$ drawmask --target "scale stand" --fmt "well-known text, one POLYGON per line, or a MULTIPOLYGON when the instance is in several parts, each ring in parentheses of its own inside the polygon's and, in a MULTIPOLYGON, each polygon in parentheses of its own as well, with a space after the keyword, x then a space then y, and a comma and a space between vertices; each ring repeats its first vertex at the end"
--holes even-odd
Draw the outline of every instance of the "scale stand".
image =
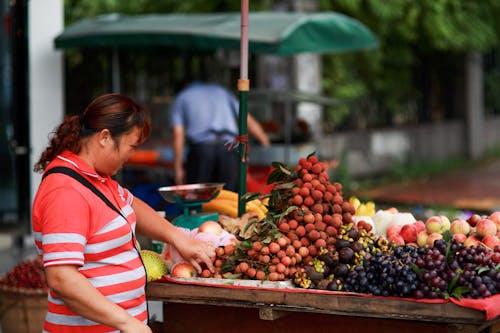
POLYGON ((223 183, 203 183, 199 184, 191 184, 172 186, 159 188, 158 190, 161 195, 166 201, 180 205, 183 207, 183 214, 173 219, 172 223, 176 226, 191 229, 197 228, 206 221, 218 221, 219 214, 215 212, 202 212, 202 204, 207 202, 217 197, 218 194, 225 184, 223 183))

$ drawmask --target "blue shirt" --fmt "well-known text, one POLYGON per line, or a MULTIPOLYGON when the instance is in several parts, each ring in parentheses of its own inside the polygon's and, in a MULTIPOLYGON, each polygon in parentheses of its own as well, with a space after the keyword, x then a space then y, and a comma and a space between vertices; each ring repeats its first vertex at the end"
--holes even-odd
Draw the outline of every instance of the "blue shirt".
POLYGON ((172 106, 171 117, 171 126, 184 126, 186 138, 191 143, 197 144, 218 139, 227 140, 232 140, 238 133, 237 117, 238 113, 238 102, 235 96, 229 91, 223 87, 212 83, 194 82, 179 93, 172 106))

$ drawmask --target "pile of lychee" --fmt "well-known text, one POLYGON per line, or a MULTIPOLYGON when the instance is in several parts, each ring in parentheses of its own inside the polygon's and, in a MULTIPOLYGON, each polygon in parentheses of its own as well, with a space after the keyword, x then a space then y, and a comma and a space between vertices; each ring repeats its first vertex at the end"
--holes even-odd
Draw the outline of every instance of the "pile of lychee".
MULTIPOLYGON (((306 158, 301 158, 297 166, 292 169, 286 169, 281 165, 282 172, 271 193, 269 204, 269 212, 260 229, 252 239, 241 241, 233 246, 227 246, 216 248, 215 269, 215 274, 211 274, 208 270, 204 270, 201 276, 208 277, 230 277, 234 276, 249 279, 277 281, 287 280, 293 277, 298 268, 309 262, 323 250, 328 248, 335 249, 335 242, 342 226, 352 224, 352 217, 355 212, 354 207, 342 197, 342 185, 337 182, 331 184, 324 163, 318 161, 317 156, 311 155, 306 158), (268 230, 264 234, 261 230, 268 230)), ((371 225, 362 225, 369 232, 371 225)))

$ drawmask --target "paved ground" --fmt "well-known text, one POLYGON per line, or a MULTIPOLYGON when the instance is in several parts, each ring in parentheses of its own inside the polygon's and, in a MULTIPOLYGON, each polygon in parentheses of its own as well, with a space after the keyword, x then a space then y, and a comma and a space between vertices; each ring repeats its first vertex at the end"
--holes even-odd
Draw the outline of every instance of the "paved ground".
POLYGON ((369 190, 358 193, 358 196, 372 199, 376 202, 387 202, 397 204, 407 204, 436 205, 452 207, 465 210, 482 211, 486 212, 500 210, 500 159, 482 163, 477 166, 473 166, 448 172, 422 180, 401 183, 387 184, 382 187, 369 190))

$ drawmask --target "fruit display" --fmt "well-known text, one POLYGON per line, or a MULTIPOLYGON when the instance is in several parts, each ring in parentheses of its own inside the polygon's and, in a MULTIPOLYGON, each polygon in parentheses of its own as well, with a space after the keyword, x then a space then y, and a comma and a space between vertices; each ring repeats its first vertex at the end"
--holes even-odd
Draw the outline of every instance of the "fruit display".
POLYGON ((43 263, 41 258, 37 257, 26 259, 20 262, 4 275, 0 279, 0 287, 12 288, 35 289, 48 290, 45 274, 43 268, 43 263))
MULTIPOLYGON (((216 233, 219 228, 234 235, 233 242, 216 245, 216 256, 213 260, 215 272, 204 269, 200 278, 243 279, 265 281, 290 281, 298 288, 361 293, 382 296, 436 299, 455 298, 485 298, 500 293, 500 211, 484 216, 473 214, 466 219, 460 217, 452 220, 440 213, 418 221, 411 213, 401 212, 394 207, 376 210, 373 202, 362 202, 354 197, 344 198, 342 184, 330 181, 324 164, 313 154, 299 160, 296 166, 289 167, 277 162, 273 163, 273 171, 269 174, 268 183, 273 185, 269 195, 244 195, 262 208, 260 214, 252 213, 237 217, 235 212, 221 218, 218 225, 204 227, 216 233)), ((220 200, 213 207, 232 202, 231 210, 236 209, 237 196, 234 192, 226 191, 213 201, 220 200)), ((195 276, 194 270, 184 268, 178 276, 195 276)))

